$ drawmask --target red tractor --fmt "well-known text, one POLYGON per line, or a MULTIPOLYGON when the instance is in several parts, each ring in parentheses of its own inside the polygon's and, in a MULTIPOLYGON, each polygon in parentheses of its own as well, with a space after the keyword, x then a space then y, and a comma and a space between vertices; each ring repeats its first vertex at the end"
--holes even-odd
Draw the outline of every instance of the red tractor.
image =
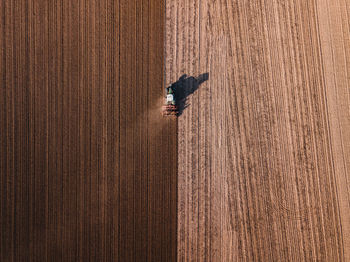
POLYGON ((176 103, 173 90, 171 87, 167 87, 169 88, 166 88, 166 99, 165 104, 163 107, 163 115, 166 116, 173 115, 177 116, 178 114, 178 107, 176 104, 176 103))

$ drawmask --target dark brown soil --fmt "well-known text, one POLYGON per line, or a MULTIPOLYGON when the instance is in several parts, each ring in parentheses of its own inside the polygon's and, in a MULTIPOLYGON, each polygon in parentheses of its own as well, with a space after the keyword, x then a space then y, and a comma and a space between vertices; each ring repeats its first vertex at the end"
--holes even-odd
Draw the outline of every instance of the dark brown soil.
POLYGON ((21 0, 17 1, 0 1, 0 226, 0 261, 73 261, 174 261, 176 253, 176 119, 161 117, 161 107, 164 83, 164 1, 88 0, 71 1, 21 0))

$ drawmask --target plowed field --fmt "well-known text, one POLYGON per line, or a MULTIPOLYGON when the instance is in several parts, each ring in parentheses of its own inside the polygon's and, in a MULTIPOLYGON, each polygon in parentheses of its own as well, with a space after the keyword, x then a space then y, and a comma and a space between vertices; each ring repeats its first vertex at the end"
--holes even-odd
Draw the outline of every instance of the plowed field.
POLYGON ((167 83, 171 83, 184 73, 195 76, 208 72, 209 78, 188 99, 188 106, 179 119, 178 154, 178 261, 350 261, 350 197, 349 193, 350 147, 350 115, 349 84, 350 66, 349 24, 350 4, 345 0, 251 1, 178 0, 166 2, 166 61, 167 83))

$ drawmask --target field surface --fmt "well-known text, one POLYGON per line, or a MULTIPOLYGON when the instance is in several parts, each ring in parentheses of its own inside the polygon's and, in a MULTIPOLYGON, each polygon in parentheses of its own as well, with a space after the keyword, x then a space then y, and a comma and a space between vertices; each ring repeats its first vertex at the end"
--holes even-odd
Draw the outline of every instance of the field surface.
POLYGON ((350 193, 349 189, 350 151, 350 65, 350 3, 345 0, 248 0, 174 0, 166 3, 166 81, 169 85, 185 73, 193 77, 208 73, 208 79, 187 99, 188 106, 178 120, 178 261, 350 261, 350 193))
POLYGON ((152 262, 185 261, 225 262, 236 261, 350 261, 350 9, 348 0, 82 0, 73 1, 12 0, 0 3, 0 261, 84 261, 152 262), (176 87, 176 95, 181 106, 179 119, 161 117, 164 84, 176 87))
POLYGON ((176 254, 176 120, 162 118, 160 108, 162 102, 164 75, 164 2, 160 0, 139 1, 119 0, 65 0, 59 1, 37 0, 0 0, 0 251, 0 262, 25 261, 61 261, 65 262, 88 261, 174 261, 176 254))

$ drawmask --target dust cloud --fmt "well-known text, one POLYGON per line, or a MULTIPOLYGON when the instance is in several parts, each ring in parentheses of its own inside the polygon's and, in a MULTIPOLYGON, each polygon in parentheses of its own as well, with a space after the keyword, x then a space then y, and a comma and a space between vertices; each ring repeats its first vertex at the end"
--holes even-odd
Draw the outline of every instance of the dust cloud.
POLYGON ((148 136, 148 139, 152 140, 160 136, 162 132, 166 127, 169 121, 176 121, 176 116, 166 116, 166 117, 162 115, 162 108, 164 101, 164 97, 158 97, 155 102, 149 105, 148 109, 143 112, 136 117, 134 121, 126 125, 126 133, 132 133, 137 132, 145 126, 148 126, 147 132, 148 136), (146 122, 149 125, 145 125, 146 122))

